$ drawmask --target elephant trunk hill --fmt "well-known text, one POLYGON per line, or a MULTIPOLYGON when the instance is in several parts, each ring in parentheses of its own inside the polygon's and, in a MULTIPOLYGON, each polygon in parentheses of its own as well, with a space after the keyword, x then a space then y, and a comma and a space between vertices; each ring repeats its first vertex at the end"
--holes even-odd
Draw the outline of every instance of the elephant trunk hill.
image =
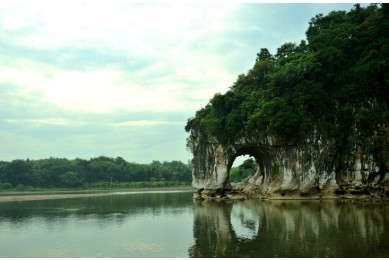
POLYGON ((197 111, 194 117, 189 119, 185 128, 189 134, 187 145, 193 155, 192 185, 196 190, 194 198, 349 198, 384 199, 389 197, 389 113, 388 109, 389 91, 389 41, 388 37, 389 25, 388 4, 374 4, 363 8, 356 4, 350 11, 334 11, 325 16, 320 14, 311 19, 306 32, 307 41, 302 40, 299 44, 286 43, 279 47, 274 55, 265 48, 260 49, 253 67, 245 74, 241 74, 225 94, 217 93, 204 108, 197 111), (256 161, 256 171, 252 176, 239 183, 231 183, 229 173, 235 159, 242 155, 251 155, 256 161))

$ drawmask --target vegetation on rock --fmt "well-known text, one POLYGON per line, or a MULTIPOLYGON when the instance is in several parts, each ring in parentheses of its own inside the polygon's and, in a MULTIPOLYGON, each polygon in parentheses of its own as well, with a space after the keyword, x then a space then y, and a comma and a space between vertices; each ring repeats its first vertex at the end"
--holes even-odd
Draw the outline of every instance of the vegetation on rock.
POLYGON ((379 131, 387 128, 389 120, 388 102, 389 98, 389 38, 389 4, 373 4, 364 8, 357 4, 349 11, 334 11, 325 16, 319 14, 312 18, 306 31, 306 41, 302 40, 299 44, 287 42, 278 48, 277 53, 272 54, 265 48, 260 49, 253 67, 245 74, 241 74, 225 94, 217 93, 204 108, 199 109, 193 118, 188 119, 185 130, 191 133, 188 144, 200 135, 206 140, 212 137, 222 144, 231 143, 241 138, 271 136, 283 144, 293 145, 305 143, 318 137, 335 140, 336 154, 333 159, 340 161, 350 150, 355 141, 355 133, 358 132, 359 145, 364 149, 377 154, 384 149, 383 141, 375 137, 379 131), (374 138, 373 142, 363 143, 369 138, 374 138))

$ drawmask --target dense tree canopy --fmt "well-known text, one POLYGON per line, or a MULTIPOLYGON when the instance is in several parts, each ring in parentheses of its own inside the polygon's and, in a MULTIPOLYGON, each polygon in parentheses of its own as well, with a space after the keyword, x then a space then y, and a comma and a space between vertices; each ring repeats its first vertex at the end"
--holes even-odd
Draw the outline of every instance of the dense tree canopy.
POLYGON ((48 187, 52 188, 55 187, 85 187, 92 184, 105 182, 112 183, 135 182, 161 182, 180 183, 191 183, 191 165, 183 163, 179 161, 165 162, 154 161, 149 164, 140 164, 127 162, 122 157, 112 158, 101 156, 89 160, 79 159, 79 158, 71 160, 63 158, 54 158, 35 160, 14 160, 10 162, 0 161, 0 190, 8 188, 16 187, 20 185, 43 188, 48 187))
POLYGON ((279 47, 273 56, 266 48, 262 48, 257 55, 254 66, 245 74, 241 74, 225 94, 217 93, 204 108, 197 111, 194 117, 188 120, 185 130, 194 134, 200 132, 205 136, 216 137, 220 143, 232 142, 239 137, 252 136, 264 134, 275 136, 287 143, 296 143, 305 139, 310 134, 316 132, 337 139, 341 145, 355 126, 366 137, 373 135, 381 125, 388 125, 389 115, 388 109, 389 91, 388 85, 389 75, 389 42, 388 37, 389 27, 388 4, 378 5, 374 4, 363 8, 357 4, 349 11, 334 11, 325 16, 320 14, 311 19, 306 32, 306 39, 297 44, 288 42, 279 47))

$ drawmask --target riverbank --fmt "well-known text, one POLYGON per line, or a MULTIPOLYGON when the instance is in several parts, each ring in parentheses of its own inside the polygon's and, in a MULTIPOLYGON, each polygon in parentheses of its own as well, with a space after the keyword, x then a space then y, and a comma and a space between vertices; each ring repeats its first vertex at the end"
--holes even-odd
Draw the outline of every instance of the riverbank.
POLYGON ((22 192, 9 191, 5 192, 0 192, 0 202, 20 201, 43 200, 63 199, 74 198, 82 198, 89 197, 106 196, 119 195, 135 193, 139 193, 164 192, 190 192, 193 190, 192 187, 166 187, 164 188, 150 188, 128 189, 101 190, 72 190, 54 191, 50 190, 46 191, 22 192))
POLYGON ((349 201, 347 200, 370 201, 389 201, 389 197, 387 193, 386 194, 379 191, 375 191, 373 190, 369 192, 359 193, 347 191, 341 192, 337 190, 324 190, 320 192, 304 193, 293 191, 286 191, 269 194, 264 195, 260 190, 253 189, 249 189, 237 190, 226 190, 222 191, 218 190, 198 190, 197 192, 193 192, 192 196, 194 200, 246 200, 254 199, 265 200, 342 200, 349 201))

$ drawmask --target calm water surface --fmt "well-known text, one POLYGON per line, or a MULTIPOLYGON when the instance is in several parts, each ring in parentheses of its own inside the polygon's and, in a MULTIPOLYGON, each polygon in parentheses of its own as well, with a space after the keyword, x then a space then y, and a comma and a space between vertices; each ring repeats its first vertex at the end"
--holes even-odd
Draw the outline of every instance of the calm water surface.
POLYGON ((185 257, 389 257, 389 203, 364 204, 360 203, 343 203, 332 201, 261 201, 257 200, 229 202, 206 201, 194 203, 189 192, 158 192, 154 193, 137 193, 100 197, 54 200, 15 202, 0 202, 0 257, 185 257))

